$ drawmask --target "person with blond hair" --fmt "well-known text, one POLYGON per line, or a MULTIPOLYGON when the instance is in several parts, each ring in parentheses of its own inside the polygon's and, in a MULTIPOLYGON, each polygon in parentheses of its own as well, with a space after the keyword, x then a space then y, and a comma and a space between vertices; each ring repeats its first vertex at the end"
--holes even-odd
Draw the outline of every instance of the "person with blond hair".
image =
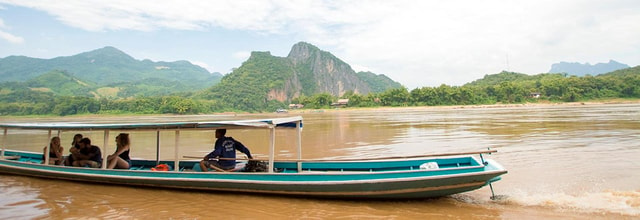
MULTIPOLYGON (((63 152, 63 148, 60 143, 60 138, 58 137, 52 137, 49 146, 49 164, 52 165, 62 165, 64 160, 64 158, 62 154, 63 152)), ((42 164, 43 163, 45 162, 45 155, 47 154, 46 149, 47 149, 46 145, 43 149, 43 153, 44 153, 42 158, 43 160, 42 164)))

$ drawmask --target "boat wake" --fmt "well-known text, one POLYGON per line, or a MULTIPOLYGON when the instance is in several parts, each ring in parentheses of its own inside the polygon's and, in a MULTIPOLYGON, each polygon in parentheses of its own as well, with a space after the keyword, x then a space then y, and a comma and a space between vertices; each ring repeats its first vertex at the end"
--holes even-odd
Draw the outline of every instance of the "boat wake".
POLYGON ((584 193, 573 195, 564 193, 538 194, 532 194, 528 192, 511 192, 507 195, 497 195, 494 200, 489 199, 484 193, 482 199, 473 194, 473 196, 461 194, 452 196, 458 201, 469 204, 494 205, 505 208, 516 206, 536 207, 546 209, 552 209, 558 212, 574 212, 586 214, 591 213, 604 215, 611 214, 617 214, 627 216, 640 217, 640 190, 631 191, 606 190, 601 192, 584 193))

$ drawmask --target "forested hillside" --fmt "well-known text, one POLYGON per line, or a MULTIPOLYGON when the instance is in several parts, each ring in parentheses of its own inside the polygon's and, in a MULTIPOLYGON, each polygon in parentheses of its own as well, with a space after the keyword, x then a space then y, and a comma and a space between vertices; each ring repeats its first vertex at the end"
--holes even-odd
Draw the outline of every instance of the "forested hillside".
MULTIPOLYGON (((126 90, 127 92, 114 95, 124 98, 139 95, 165 95, 170 93, 201 90, 216 84, 223 75, 216 73, 210 73, 205 69, 186 61, 166 62, 155 62, 148 60, 137 60, 125 53, 113 47, 103 48, 67 57, 58 57, 51 59, 40 59, 21 56, 12 56, 0 59, 0 82, 10 82, 43 81, 39 77, 53 71, 66 73, 63 78, 71 77, 78 81, 89 84, 94 93, 100 95, 100 90, 126 90), (177 86, 163 87, 172 84, 177 86)), ((58 88, 57 79, 50 75, 47 80, 54 80, 54 84, 43 83, 36 86, 42 88, 48 88, 53 91, 67 88, 58 88)), ((55 93, 61 95, 65 93, 55 93)))
POLYGON ((96 85, 91 82, 84 82, 78 79, 71 75, 67 72, 58 70, 54 70, 29 80, 22 84, 28 88, 32 90, 47 92, 51 92, 55 95, 60 96, 71 96, 90 97, 94 97, 93 89, 96 85))
POLYGON ((389 89, 397 88, 401 88, 402 86, 401 84, 395 81, 394 81, 385 75, 384 74, 376 75, 375 73, 369 72, 358 72, 357 74, 359 78, 369 85, 371 92, 376 93, 384 92, 385 91, 389 89))
MULTIPOLYGON (((274 96, 270 100, 268 95, 271 90, 275 88, 285 88, 289 79, 293 77, 293 70, 291 62, 285 58, 272 56, 269 52, 253 52, 250 58, 242 64, 242 66, 236 69, 231 73, 222 78, 221 82, 196 97, 211 100, 215 100, 222 105, 221 108, 228 110, 234 109, 253 112, 260 111, 267 109, 274 109, 283 107, 282 102, 278 102, 274 96)), ((300 91, 289 89, 287 92, 295 93, 300 91)), ((281 94, 284 96, 289 96, 294 94, 281 94)))

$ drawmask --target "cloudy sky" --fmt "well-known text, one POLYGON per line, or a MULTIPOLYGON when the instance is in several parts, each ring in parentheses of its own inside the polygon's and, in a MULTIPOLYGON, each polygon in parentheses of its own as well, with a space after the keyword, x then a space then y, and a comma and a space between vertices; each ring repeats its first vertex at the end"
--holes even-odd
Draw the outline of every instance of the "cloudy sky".
POLYGON ((393 0, 326 0, 255 0, 206 1, 198 0, 106 0, 0 0, 0 58, 12 55, 46 58, 69 56, 111 45, 140 60, 169 61, 186 60, 204 67, 213 72, 228 73, 247 59, 251 51, 270 51, 272 55, 285 57, 295 43, 303 41, 313 44, 347 62, 357 71, 370 71, 388 76, 411 89, 424 86, 459 85, 505 70, 530 74, 548 72, 552 64, 562 61, 594 64, 607 62, 612 59, 632 66, 640 65, 640 0, 507 0, 501 1, 483 0, 413 1, 393 0))

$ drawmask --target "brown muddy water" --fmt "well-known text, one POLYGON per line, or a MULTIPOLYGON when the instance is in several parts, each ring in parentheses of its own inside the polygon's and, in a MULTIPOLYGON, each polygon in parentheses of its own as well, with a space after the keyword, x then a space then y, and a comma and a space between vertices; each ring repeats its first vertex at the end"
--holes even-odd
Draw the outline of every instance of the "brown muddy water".
MULTIPOLYGON (((51 118, 0 118, 1 122, 52 121, 111 122, 134 121, 142 122, 195 120, 203 121, 303 115, 304 120, 302 157, 307 159, 318 158, 358 158, 400 156, 449 152, 479 151, 491 147, 499 152, 488 157, 499 162, 510 172, 493 185, 496 194, 501 195, 499 200, 490 200, 491 193, 488 187, 471 192, 434 199, 399 201, 354 201, 294 198, 258 195, 204 192, 104 185, 6 175, 0 175, 0 219, 90 219, 214 219, 219 218, 244 219, 536 219, 640 219, 640 104, 588 104, 584 105, 564 105, 505 107, 413 108, 355 110, 308 111, 298 114, 167 116, 108 117, 100 116, 51 118)), ((202 156, 210 151, 214 141, 213 132, 186 132, 182 131, 180 156, 202 156)), ((9 131, 6 142, 8 148, 40 152, 47 141, 47 132, 9 131)), ((240 140, 257 156, 266 156, 268 135, 266 131, 249 131, 229 130, 228 135, 240 140)), ((155 160, 156 132, 132 132, 132 156, 155 160)), ((295 131, 278 131, 276 158, 296 158, 295 131)), ((174 131, 161 132, 161 159, 172 159, 174 154, 174 131)), ((103 132, 82 132, 92 138, 97 145, 102 146, 103 132)), ((61 138, 66 151, 75 132, 63 132, 61 138)), ((114 141, 110 141, 107 153, 113 153, 114 141)), ((119 132, 112 131, 110 140, 119 132)))

